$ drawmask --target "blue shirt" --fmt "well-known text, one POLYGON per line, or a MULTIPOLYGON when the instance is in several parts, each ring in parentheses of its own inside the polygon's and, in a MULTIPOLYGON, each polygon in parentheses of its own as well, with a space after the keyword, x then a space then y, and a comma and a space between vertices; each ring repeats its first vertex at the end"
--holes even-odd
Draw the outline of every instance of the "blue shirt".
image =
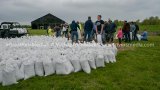
POLYGON ((142 36, 142 39, 147 39, 148 35, 147 31, 144 31, 141 36, 142 36))

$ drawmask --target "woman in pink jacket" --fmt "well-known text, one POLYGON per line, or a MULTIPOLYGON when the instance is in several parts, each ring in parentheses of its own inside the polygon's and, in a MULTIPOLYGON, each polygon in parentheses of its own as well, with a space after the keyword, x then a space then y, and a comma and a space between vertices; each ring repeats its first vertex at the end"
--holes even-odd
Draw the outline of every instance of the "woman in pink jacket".
POLYGON ((119 28, 117 36, 119 41, 119 44, 121 44, 123 36, 122 28, 119 28))

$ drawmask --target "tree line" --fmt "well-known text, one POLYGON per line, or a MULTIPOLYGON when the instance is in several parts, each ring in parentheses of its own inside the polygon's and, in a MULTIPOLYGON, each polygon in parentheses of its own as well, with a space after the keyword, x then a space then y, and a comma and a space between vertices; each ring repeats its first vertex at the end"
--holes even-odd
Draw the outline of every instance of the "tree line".
MULTIPOLYGON (((148 18, 147 18, 142 21, 139 20, 139 19, 135 21, 133 21, 140 25, 160 25, 160 18, 157 16, 152 16, 148 18)), ((122 26, 124 22, 125 21, 115 20, 115 22, 118 26, 122 26)))

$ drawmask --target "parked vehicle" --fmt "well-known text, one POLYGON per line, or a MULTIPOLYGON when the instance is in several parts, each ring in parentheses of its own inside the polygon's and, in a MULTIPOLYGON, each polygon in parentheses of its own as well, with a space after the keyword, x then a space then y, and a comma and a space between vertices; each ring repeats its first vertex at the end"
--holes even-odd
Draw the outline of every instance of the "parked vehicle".
POLYGON ((22 28, 20 24, 17 22, 2 22, 0 26, 0 38, 11 38, 20 37, 28 34, 28 33, 26 28, 22 28))

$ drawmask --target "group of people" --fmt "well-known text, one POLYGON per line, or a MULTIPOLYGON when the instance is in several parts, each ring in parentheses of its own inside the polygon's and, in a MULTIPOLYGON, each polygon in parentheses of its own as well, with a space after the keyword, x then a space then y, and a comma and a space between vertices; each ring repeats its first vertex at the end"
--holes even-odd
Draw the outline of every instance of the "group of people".
POLYGON ((56 25, 53 29, 50 25, 48 28, 47 32, 49 36, 54 36, 59 37, 63 36, 67 37, 69 29, 69 26, 66 24, 61 24, 63 25, 56 24, 56 25))
MULTIPOLYGON (((57 37, 64 36, 69 39, 69 37, 72 41, 72 43, 74 42, 78 43, 78 40, 83 41, 90 42, 97 39, 97 35, 100 35, 103 43, 111 43, 113 42, 115 33, 117 32, 117 37, 119 41, 119 44, 121 44, 123 39, 126 42, 131 42, 133 40, 139 40, 137 36, 138 30, 139 32, 139 27, 136 23, 132 22, 130 22, 124 21, 124 23, 123 27, 119 27, 118 29, 118 33, 116 30, 117 30, 117 26, 115 22, 113 22, 109 19, 108 21, 104 21, 103 22, 101 14, 97 16, 97 20, 94 24, 93 22, 90 16, 89 16, 87 21, 84 24, 84 33, 82 33, 82 24, 73 20, 71 24, 70 25, 66 24, 60 25, 62 26, 56 25, 54 28, 56 38, 57 37)), ((147 41, 147 33, 146 31, 141 35, 141 39, 147 41)), ((53 35, 53 32, 50 26, 48 29, 48 33, 49 35, 53 35)))
MULTIPOLYGON (((91 17, 89 16, 87 21, 85 22, 84 27, 84 36, 83 41, 89 42, 93 40, 96 40, 97 36, 97 35, 101 35, 102 42, 104 43, 109 42, 113 42, 114 36, 115 31, 116 33, 116 27, 117 27, 115 23, 110 20, 107 22, 106 20, 105 23, 102 19, 102 16, 100 15, 97 16, 97 20, 94 24, 92 21, 91 17)), ((78 42, 78 31, 76 30, 80 29, 78 24, 74 21, 73 20, 70 26, 72 32, 71 35, 72 42, 74 39, 75 36, 76 38, 76 42, 78 42)))

